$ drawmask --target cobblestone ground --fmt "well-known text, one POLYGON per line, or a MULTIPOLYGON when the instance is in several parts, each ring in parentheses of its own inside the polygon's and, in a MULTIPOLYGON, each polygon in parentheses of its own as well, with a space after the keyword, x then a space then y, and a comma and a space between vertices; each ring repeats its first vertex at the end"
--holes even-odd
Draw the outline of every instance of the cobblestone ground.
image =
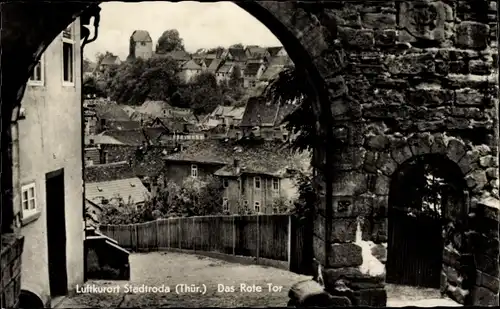
POLYGON ((102 293, 83 293, 66 299, 56 307, 62 308, 103 307, 233 307, 247 307, 286 306, 288 299, 288 291, 294 283, 311 278, 271 267, 235 264, 202 256, 166 252, 156 253, 134 254, 130 255, 131 273, 131 278, 130 282, 120 281, 90 281, 86 284, 102 287, 120 287, 120 292, 102 293), (171 293, 145 293, 141 292, 131 293, 126 293, 126 288, 132 286, 141 288, 143 284, 146 287, 153 287, 170 286, 171 293), (206 285, 206 293, 176 293, 175 289, 177 284, 183 284, 199 286, 206 285), (241 284, 261 286, 263 291, 245 292, 239 292, 241 284), (236 292, 218 292, 217 288, 219 284, 236 287, 236 292), (275 287, 274 291, 268 291, 268 283, 275 287))

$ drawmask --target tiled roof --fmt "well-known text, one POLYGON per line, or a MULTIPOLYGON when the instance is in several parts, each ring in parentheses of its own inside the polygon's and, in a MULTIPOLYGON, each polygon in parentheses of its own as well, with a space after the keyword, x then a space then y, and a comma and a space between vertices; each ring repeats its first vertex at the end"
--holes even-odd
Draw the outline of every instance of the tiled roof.
POLYGON ((120 60, 118 56, 112 55, 108 55, 108 56, 104 58, 101 62, 101 65, 115 65, 117 61, 119 62, 120 60))
POLYGON ((126 204, 126 202, 138 203, 143 202, 151 195, 139 178, 133 177, 135 178, 124 179, 93 183, 85 183, 85 198, 95 203, 100 203, 102 199, 112 200, 120 196, 126 204))
POLYGON ((261 97, 253 97, 248 99, 245 110, 240 126, 254 126, 269 125, 273 126, 279 109, 279 105, 269 103, 265 98, 261 97))
MULTIPOLYGON (((294 153, 280 142, 266 142, 247 144, 243 144, 235 141, 213 140, 202 140, 192 144, 180 152, 167 156, 167 161, 184 161, 211 164, 216 164, 233 165, 234 159, 238 160, 242 171, 246 173, 251 173, 275 175, 282 175, 286 169, 306 169, 308 161, 303 158, 308 158, 308 153, 294 153)), ((227 167, 220 172, 227 171, 227 167)))
POLYGON ((279 56, 275 57, 272 57, 269 62, 269 65, 272 66, 287 66, 293 64, 293 63, 290 57, 286 56, 279 56))
POLYGON ((182 67, 182 69, 187 70, 200 70, 203 68, 193 60, 188 60, 182 67))
POLYGON ((233 67, 233 65, 231 64, 223 64, 217 71, 217 73, 221 73, 226 74, 230 72, 233 67))
POLYGON ((221 65, 222 64, 222 60, 220 59, 213 59, 213 61, 212 61, 207 69, 209 71, 215 73, 221 65))
POLYGON ((259 126, 276 126, 281 125, 285 117, 295 110, 299 106, 293 102, 286 104, 281 104, 269 103, 264 97, 253 97, 248 99, 244 114, 240 126, 248 127, 259 126))
POLYGON ((123 121, 129 121, 131 120, 127 113, 125 112, 121 106, 116 104, 110 103, 106 104, 96 104, 94 108, 93 109, 95 110, 97 117, 101 119, 105 119, 123 121))
POLYGON ((275 57, 277 53, 281 51, 283 48, 282 46, 278 46, 276 47, 268 47, 267 50, 271 57, 275 57))
POLYGON ((91 140, 93 140, 95 145, 96 144, 105 144, 122 145, 123 143, 116 139, 110 136, 105 135, 101 133, 102 134, 85 136, 84 141, 85 145, 89 145, 91 140))
POLYGON ((244 75, 247 76, 256 76, 259 70, 262 65, 261 63, 254 62, 250 62, 249 64, 248 62, 244 70, 244 75))
POLYGON ((117 140, 123 144, 128 145, 142 145, 144 141, 146 143, 146 139, 142 130, 143 129, 135 129, 133 130, 109 130, 102 133, 100 134, 107 136, 109 136, 117 140))
POLYGON ((129 117, 133 115, 136 111, 136 109, 130 106, 126 105, 121 108, 126 112, 129 117))
POLYGON ((131 166, 126 162, 119 162, 115 163, 106 164, 98 165, 94 165, 85 167, 84 172, 84 179, 86 183, 100 182, 121 179, 130 178, 136 176, 131 166))
POLYGON ((144 102, 141 106, 136 108, 136 112, 152 115, 157 116, 161 115, 163 110, 171 107, 167 102, 163 101, 149 101, 149 100, 144 102))
POLYGON ((267 53, 267 49, 262 47, 256 46, 247 46, 246 50, 248 50, 248 51, 252 57, 261 57, 266 55, 267 53))
POLYGON ((135 30, 132 34, 131 38, 136 42, 152 42, 152 40, 147 30, 135 30))
POLYGON ((265 81, 271 81, 277 78, 279 74, 283 69, 282 67, 278 66, 269 66, 264 72, 260 78, 260 80, 265 81))
POLYGON ((239 61, 244 61, 247 59, 247 55, 245 54, 245 50, 241 48, 229 48, 229 53, 233 56, 234 60, 239 61))

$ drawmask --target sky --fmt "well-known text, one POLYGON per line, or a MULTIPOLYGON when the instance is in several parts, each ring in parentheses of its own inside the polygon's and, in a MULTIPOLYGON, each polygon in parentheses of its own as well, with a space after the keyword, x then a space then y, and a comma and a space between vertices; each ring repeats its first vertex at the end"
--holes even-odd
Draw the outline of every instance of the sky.
POLYGON ((200 48, 210 48, 220 46, 228 47, 233 44, 240 43, 244 45, 279 46, 283 44, 258 20, 232 2, 208 2, 204 3, 189 1, 175 3, 163 2, 141 2, 137 3, 109 2, 101 4, 99 31, 97 40, 85 46, 83 55, 94 62, 96 53, 109 51, 118 56, 124 61, 128 55, 130 36, 134 30, 147 30, 152 38, 154 48, 158 39, 164 31, 171 29, 177 29, 184 41, 185 48, 189 52, 194 52, 200 48))

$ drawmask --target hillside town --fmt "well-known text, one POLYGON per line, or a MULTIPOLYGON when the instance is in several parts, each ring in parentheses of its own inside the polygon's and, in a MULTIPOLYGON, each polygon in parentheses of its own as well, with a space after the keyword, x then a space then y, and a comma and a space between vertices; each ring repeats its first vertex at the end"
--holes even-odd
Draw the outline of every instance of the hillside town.
MULTIPOLYGON (((240 84, 231 86, 241 88, 243 93, 239 102, 218 105, 207 114, 201 114, 188 107, 175 106, 171 101, 146 98, 142 104, 132 105, 95 95, 88 95, 84 101, 85 139, 85 191, 87 214, 87 225, 97 227, 103 210, 107 207, 130 205, 139 208, 160 196, 162 191, 169 190, 171 183, 183 188, 189 180, 205 183, 207 179, 220 184, 220 197, 213 196, 221 206, 207 214, 279 213, 291 211, 297 195, 297 174, 309 172, 310 154, 294 152, 289 146, 294 136, 287 128, 286 117, 296 108, 296 104, 272 104, 262 93, 267 85, 284 70, 293 66, 283 46, 264 47, 256 46, 234 46, 230 48, 201 49, 192 54, 179 50, 163 53, 153 52, 153 43, 148 31, 136 30, 130 36, 130 55, 123 61, 111 53, 106 54, 98 64, 90 63, 84 73, 84 79, 99 79, 110 68, 117 68, 137 59, 173 59, 178 66, 177 75, 182 83, 189 83, 202 74, 211 74, 218 84, 227 83, 234 77, 235 70, 239 70, 240 84)), ((167 211, 156 213, 156 218, 173 215, 167 211)))

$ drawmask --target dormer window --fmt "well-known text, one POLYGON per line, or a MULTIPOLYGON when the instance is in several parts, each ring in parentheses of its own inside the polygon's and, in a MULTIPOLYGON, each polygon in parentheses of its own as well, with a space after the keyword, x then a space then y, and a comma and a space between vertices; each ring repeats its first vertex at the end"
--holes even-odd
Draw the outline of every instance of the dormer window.
POLYGON ((273 191, 279 191, 280 189, 280 179, 278 178, 274 178, 272 183, 272 187, 273 191))
POLYGON ((99 192, 102 192, 104 190, 102 188, 98 186, 97 188, 99 192))

